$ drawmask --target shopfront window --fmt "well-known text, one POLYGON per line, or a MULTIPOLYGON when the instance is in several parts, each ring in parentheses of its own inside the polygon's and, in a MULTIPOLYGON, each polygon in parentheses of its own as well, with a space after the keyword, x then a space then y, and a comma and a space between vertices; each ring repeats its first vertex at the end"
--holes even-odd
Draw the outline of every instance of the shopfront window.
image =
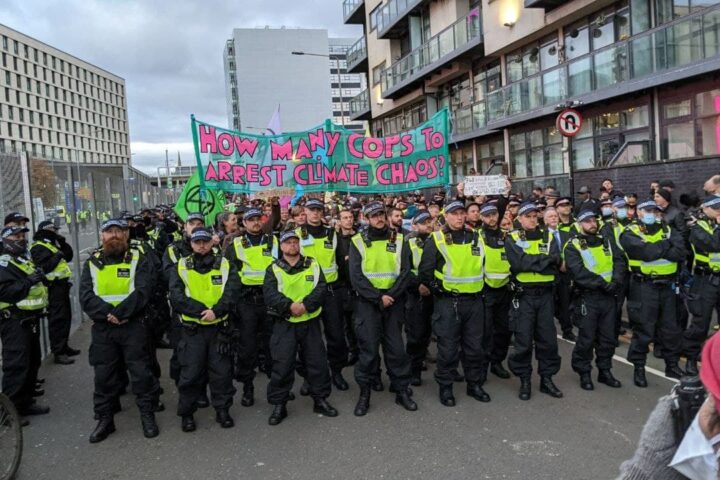
POLYGON ((555 175, 564 173, 564 165, 562 157, 562 137, 554 127, 548 127, 511 135, 510 140, 510 153, 513 176, 517 178, 555 175))
POLYGON ((708 89, 708 90, 679 97, 661 99, 661 116, 662 126, 661 133, 662 159, 675 159, 699 156, 715 156, 720 155, 720 95, 720 89, 708 89))

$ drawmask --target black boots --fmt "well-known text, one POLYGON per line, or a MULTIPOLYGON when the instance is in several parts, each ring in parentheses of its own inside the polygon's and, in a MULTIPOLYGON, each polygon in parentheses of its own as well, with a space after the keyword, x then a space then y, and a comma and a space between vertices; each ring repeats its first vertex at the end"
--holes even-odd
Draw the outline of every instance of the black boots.
POLYGON ((481 402, 487 403, 491 401, 490 397, 484 390, 480 384, 468 384, 467 389, 467 395, 481 402))
POLYGON ((552 378, 548 376, 549 377, 541 377, 540 392, 547 394, 555 398, 562 398, 563 394, 555 385, 552 380, 552 378))
POLYGON ((283 404, 279 404, 274 406, 273 411, 270 416, 268 421, 269 425, 274 426, 280 424, 287 416, 287 411, 286 406, 283 402, 283 404))
POLYGON ((222 428, 232 428, 234 425, 234 420, 230 415, 227 409, 219 409, 216 413, 216 422, 219 423, 222 428))
POLYGON ((112 416, 103 415, 99 419, 97 426, 91 434, 89 438, 89 443, 98 443, 106 439, 111 433, 115 432, 115 425, 112 416))
POLYGON ((453 393, 453 386, 441 385, 439 391, 439 398, 442 405, 449 407, 453 407, 457 404, 453 393))
POLYGON ((695 358, 688 358, 685 365, 685 371, 688 376, 695 376, 699 375, 699 373, 697 365, 697 359, 695 358))
POLYGON ((63 353, 57 353, 55 354, 54 355, 54 362, 55 364, 64 365, 70 365, 75 363, 74 359, 71 359, 67 354, 63 353))
POLYGON ((141 413, 141 421, 142 425, 143 433, 146 438, 153 438, 159 436, 159 429, 156 422, 154 413, 149 412, 147 413, 141 413))
POLYGON ((519 392, 519 398, 525 401, 529 400, 531 396, 531 381, 529 377, 521 377, 521 384, 519 392))
POLYGON ((577 341, 577 338, 572 329, 567 331, 562 334, 562 338, 569 341, 573 342, 577 341))
POLYGON ((254 384, 250 381, 243 383, 243 394, 241 400, 241 405, 245 407, 251 407, 254 403, 254 384))
POLYGON ((416 403, 412 400, 411 395, 407 388, 403 390, 396 393, 395 402, 397 404, 409 411, 416 411, 418 407, 416 403))
POLYGON ((381 378, 378 376, 373 382, 371 386, 372 390, 378 392, 380 392, 384 390, 384 385, 381 378))
POLYGON ((321 414, 328 417, 334 417, 338 416, 338 411, 331 405, 329 403, 325 398, 318 398, 314 400, 314 404, 313 411, 316 413, 321 414))
POLYGON ((349 389, 349 385, 344 378, 341 372, 336 372, 331 374, 331 380, 333 385, 336 389, 341 391, 345 391, 349 389))
POLYGON ((646 388, 648 385, 645 373, 645 369, 644 366, 637 366, 636 364, 634 371, 634 376, 633 380, 635 385, 642 388, 646 388))
POLYGON ((594 390, 594 386, 592 381, 590 372, 586 372, 584 373, 580 373, 580 385, 582 389, 590 391, 590 390, 594 390))
POLYGON ((511 375, 510 374, 499 361, 498 363, 492 363, 490 369, 491 373, 492 373, 498 377, 504 379, 509 379, 511 375))
POLYGON ((181 421, 181 428, 183 432, 192 432, 196 430, 196 425, 193 414, 188 415, 183 415, 181 421))
POLYGON ((355 407, 354 414, 356 416, 362 416, 366 415, 369 409, 369 404, 370 400, 371 392, 370 388, 366 386, 362 386, 361 388, 359 397, 355 407))
POLYGON ((614 377, 610 369, 607 370, 600 370, 598 376, 598 382, 605 384, 613 388, 621 388, 621 382, 614 377))
POLYGON ((667 364, 665 370, 665 376, 669 378, 679 379, 686 374, 685 373, 676 362, 671 364, 667 364))

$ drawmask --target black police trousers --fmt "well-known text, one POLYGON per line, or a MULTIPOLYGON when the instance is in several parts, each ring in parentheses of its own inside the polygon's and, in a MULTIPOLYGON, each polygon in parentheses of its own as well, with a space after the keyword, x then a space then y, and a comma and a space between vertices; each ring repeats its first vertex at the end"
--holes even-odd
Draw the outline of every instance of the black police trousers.
POLYGON ((151 370, 149 353, 147 347, 146 328, 140 321, 134 319, 121 325, 99 322, 93 324, 91 332, 91 343, 89 351, 89 362, 94 368, 94 412, 100 415, 113 415, 113 407, 118 401, 120 391, 124 388, 123 379, 125 368, 129 371, 132 391, 136 398, 136 403, 141 413, 151 413, 159 397, 159 384, 151 370))
POLYGON ((677 295, 671 284, 662 284, 641 280, 634 276, 631 279, 630 291, 627 303, 628 315, 633 326, 633 334, 627 356, 627 360, 637 366, 645 366, 649 345, 656 335, 662 343, 662 352, 666 365, 677 364, 682 347, 682 330, 677 319, 677 295))
POLYGON ((512 297, 512 293, 508 287, 492 288, 485 285, 483 292, 485 303, 485 313, 488 325, 492 328, 492 345, 489 355, 489 359, 491 363, 501 363, 507 356, 512 337, 512 333, 509 328, 509 319, 512 297))
POLYGON ((433 332, 437 338, 437 366, 435 374, 435 379, 440 386, 451 386, 453 382, 453 372, 461 361, 467 383, 471 385, 476 384, 482 385, 486 381, 487 369, 487 356, 489 352, 491 328, 485 315, 485 308, 482 296, 479 294, 454 297, 442 296, 435 297, 435 315, 433 321, 433 332))
POLYGON ((49 297, 48 312, 48 332, 51 351, 54 354, 62 354, 67 346, 70 333, 72 318, 70 295, 70 290, 71 286, 68 280, 54 280, 48 288, 49 297))
POLYGON ((331 387, 327 355, 320 327, 320 318, 316 317, 306 321, 296 323, 281 319, 275 321, 270 341, 270 348, 273 361, 271 377, 267 389, 267 399, 270 404, 277 405, 286 403, 293 385, 297 357, 299 351, 304 371, 304 376, 310 388, 310 395, 314 398, 325 398, 330 395, 331 387))
POLYGON ((430 342, 432 330, 432 319, 434 307, 433 297, 431 295, 423 296, 416 292, 412 292, 407 295, 404 326, 406 337, 406 351, 410 358, 411 362, 411 371, 415 374, 419 374, 426 356, 430 342))
POLYGON ((348 348, 348 352, 357 354, 358 350, 357 341, 354 330, 353 319, 355 309, 355 305, 357 301, 357 295, 346 285, 334 293, 338 295, 341 308, 341 315, 344 320, 346 340, 348 348))
POLYGON ((571 363, 574 371, 580 374, 592 372, 593 349, 596 357, 596 365, 599 370, 608 370, 612 368, 612 358, 616 347, 615 320, 616 316, 615 297, 600 291, 585 291, 576 303, 574 314, 575 321, 578 328, 577 340, 573 350, 571 363))
POLYGON ((358 342, 359 356, 354 373, 356 382, 362 387, 369 387, 377 378, 380 367, 379 349, 382 344, 383 355, 392 387, 398 391, 405 390, 410 384, 410 358, 406 352, 402 334, 402 324, 404 320, 405 304, 405 296, 395 298, 395 303, 388 308, 382 308, 377 304, 368 301, 361 297, 358 299, 355 318, 355 331, 358 342))
POLYGON ((328 284, 321 315, 324 335, 327 347, 327 357, 331 371, 334 373, 340 372, 347 364, 348 354, 348 347, 345 335, 345 327, 344 306, 343 304, 346 300, 346 288, 341 286, 335 286, 332 284, 328 284))
POLYGON ((720 299, 720 274, 712 275, 695 275, 690 291, 690 298, 687 302, 689 312, 692 316, 691 320, 683 336, 683 352, 688 359, 697 359, 700 355, 703 343, 706 339, 712 318, 713 312, 720 299))
POLYGON ((39 319, 28 319, 21 322, 20 317, 13 315, 9 318, 0 318, 0 342, 2 346, 2 391, 13 403, 20 412, 31 404, 33 399, 32 395, 34 391, 41 359, 39 336, 39 319))
POLYGON ((251 296, 241 299, 236 308, 235 326, 240 330, 239 354, 235 368, 235 379, 243 383, 252 382, 255 377, 255 369, 260 358, 269 369, 272 361, 269 346, 270 334, 272 330, 272 320, 268 318, 266 305, 262 301, 262 296, 251 296))
POLYGON ((571 298, 570 283, 570 278, 568 273, 560 273, 558 276, 558 282, 555 287, 554 291, 555 299, 555 311, 554 313, 558 319, 562 332, 567 333, 572 332, 571 298))
POLYGON ((228 355, 223 355, 218 352, 218 332, 222 328, 219 323, 214 325, 186 325, 182 327, 181 337, 177 347, 178 362, 180 366, 179 377, 177 384, 179 396, 177 414, 180 416, 193 414, 197 410, 196 403, 206 391, 206 386, 209 384, 211 404, 217 410, 228 410, 233 402, 233 397, 236 391, 233 385, 233 371, 232 358, 228 355))
POLYGON ((529 378, 533 370, 532 364, 533 344, 535 351, 535 356, 538 362, 538 372, 540 376, 552 376, 560 370, 561 358, 558 352, 557 332, 554 321, 553 288, 549 287, 524 287, 524 291, 516 298, 510 312, 510 329, 514 335, 514 350, 508 360, 508 365, 513 374, 521 378, 529 378))

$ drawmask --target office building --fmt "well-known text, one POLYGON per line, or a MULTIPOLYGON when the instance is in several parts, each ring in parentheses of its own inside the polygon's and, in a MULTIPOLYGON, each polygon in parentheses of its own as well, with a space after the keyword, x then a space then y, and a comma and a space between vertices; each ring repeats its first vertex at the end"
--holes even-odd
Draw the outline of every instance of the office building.
POLYGON ((0 52, 2 59, 0 66, 0 152, 17 152, 24 151, 36 156, 98 164, 128 164, 130 157, 125 82, 122 78, 6 26, 0 24, 0 52))

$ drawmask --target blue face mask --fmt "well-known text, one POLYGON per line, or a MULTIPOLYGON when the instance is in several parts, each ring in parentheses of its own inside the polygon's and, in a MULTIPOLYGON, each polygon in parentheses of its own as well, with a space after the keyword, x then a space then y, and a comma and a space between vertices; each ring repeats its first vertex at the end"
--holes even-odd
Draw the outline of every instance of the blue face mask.
POLYGON ((649 225, 656 223, 656 218, 654 214, 652 213, 644 213, 641 218, 641 220, 644 224, 649 225))
POLYGON ((601 209, 602 213, 602 214, 604 217, 608 217, 612 215, 613 211, 612 212, 612 208, 608 208, 606 207, 601 209))
POLYGON ((617 210, 616 215, 618 219, 626 219, 627 217, 627 209, 625 208, 621 208, 617 210))

